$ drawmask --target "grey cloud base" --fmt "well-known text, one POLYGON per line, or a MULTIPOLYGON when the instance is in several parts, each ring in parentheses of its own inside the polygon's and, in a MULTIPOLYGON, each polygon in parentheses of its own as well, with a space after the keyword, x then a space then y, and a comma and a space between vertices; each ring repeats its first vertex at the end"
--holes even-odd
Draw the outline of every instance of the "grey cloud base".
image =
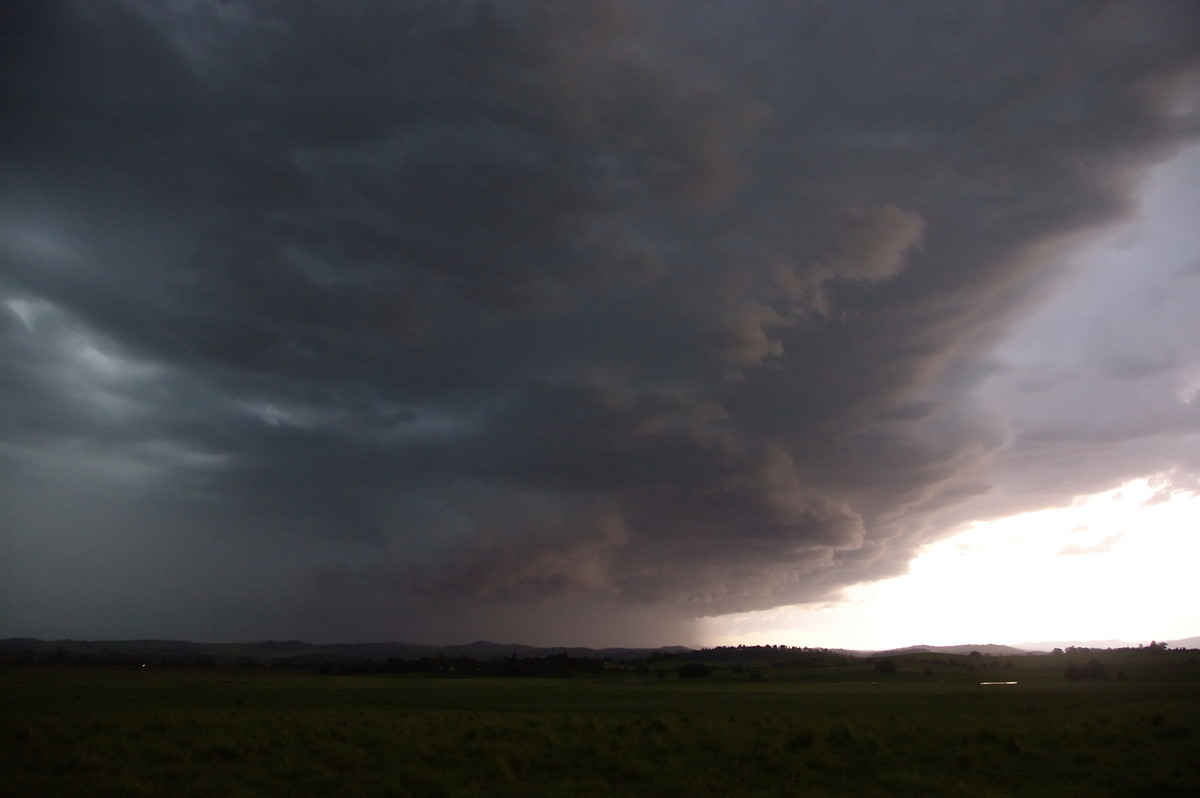
MULTIPOLYGON (((1187 2, 928 5, 724 3, 144 3, 103 1, 18 6, 5 24, 0 217, 0 476, 4 478, 5 632, 47 635, 418 639, 508 635, 529 642, 664 643, 691 618, 819 599, 848 584, 898 573, 967 498, 990 492, 1010 511, 1048 500, 1005 470, 1016 456, 1031 472, 1072 469, 1100 443, 1087 435, 1042 458, 1029 445, 1030 430, 980 399, 999 341, 1051 292, 1069 241, 1128 214, 1140 175, 1196 139, 1200 22, 1187 2)), ((1096 466, 1095 483, 1128 475, 1117 461, 1096 466)), ((1163 452, 1159 470, 1195 466, 1163 452)), ((1195 414, 1168 422, 1196 434, 1195 414)))

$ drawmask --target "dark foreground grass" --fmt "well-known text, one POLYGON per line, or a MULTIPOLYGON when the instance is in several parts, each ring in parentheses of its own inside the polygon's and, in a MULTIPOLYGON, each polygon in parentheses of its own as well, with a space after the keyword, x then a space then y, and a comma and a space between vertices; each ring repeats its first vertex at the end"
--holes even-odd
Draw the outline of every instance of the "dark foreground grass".
POLYGON ((571 795, 1133 796, 1200 796, 1200 684, 1192 677, 1073 683, 1030 674, 1017 686, 980 686, 977 678, 918 681, 787 680, 773 673, 765 682, 661 679, 625 674, 569 679, 475 679, 371 676, 333 677, 247 673, 31 669, 0 671, 0 796, 114 795, 229 796, 281 795, 428 796, 571 795))

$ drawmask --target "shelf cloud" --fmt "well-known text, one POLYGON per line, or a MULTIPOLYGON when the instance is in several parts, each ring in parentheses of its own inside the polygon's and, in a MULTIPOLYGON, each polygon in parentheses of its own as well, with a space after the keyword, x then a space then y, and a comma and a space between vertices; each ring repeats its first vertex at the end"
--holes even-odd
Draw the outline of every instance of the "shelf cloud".
POLYGON ((1177 442, 1200 431, 1195 321, 1172 307, 1198 293, 1196 263, 1146 268, 1091 293, 1098 309, 1124 284, 1125 310, 1097 322, 1086 349, 1005 352, 1001 345, 1064 284, 1079 245, 1132 218, 1148 170, 1189 150, 1200 132, 1200 20, 1190 2, 920 4, 720 2, 289 2, 19 2, 0 21, 3 44, 0 210, 0 470, 4 499, 4 631, 41 636, 460 640, 468 636, 668 643, 696 617, 822 600, 845 585, 902 573, 915 551, 963 513, 1029 510, 1149 468, 1193 481, 1200 462, 1177 442))

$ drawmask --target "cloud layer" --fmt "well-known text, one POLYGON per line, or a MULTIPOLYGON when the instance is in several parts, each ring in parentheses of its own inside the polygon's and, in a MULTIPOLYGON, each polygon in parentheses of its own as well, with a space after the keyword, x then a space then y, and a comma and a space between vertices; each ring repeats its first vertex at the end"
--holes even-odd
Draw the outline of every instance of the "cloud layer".
MULTIPOLYGON (((572 634, 584 624, 596 638, 668 635, 686 618, 815 600, 846 584, 902 571, 916 545, 944 531, 933 520, 990 488, 1011 508, 1050 500, 1004 469, 1019 453, 1031 473, 1058 473, 1116 433, 1141 442, 1174 428, 1196 432, 1195 403, 1137 417, 1141 430, 1055 417, 1042 429, 1010 408, 1034 408, 1021 384, 994 391, 998 343, 1053 291, 1072 242, 1129 214, 1141 176, 1197 137, 1200 22, 1187 2, 932 5, 577 2, 143 3, 100 0, 18 6, 3 24, 3 182, 0 186, 0 472, 6 486, 7 610, 13 632, 216 637, 400 638, 572 634), (1071 440, 1050 451, 1035 444, 1055 432, 1071 440)), ((1093 342, 1113 378, 1133 381, 1196 364, 1194 343, 1161 352, 1121 337, 1093 342)), ((1192 467, 1157 445, 1155 467, 1192 467)))

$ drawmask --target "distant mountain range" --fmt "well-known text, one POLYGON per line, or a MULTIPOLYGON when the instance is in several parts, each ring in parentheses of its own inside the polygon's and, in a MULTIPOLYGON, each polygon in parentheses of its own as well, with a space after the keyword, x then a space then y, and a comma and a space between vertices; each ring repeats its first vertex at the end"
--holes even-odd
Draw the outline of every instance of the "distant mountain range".
POLYGON ((1002 656, 1015 656, 1036 653, 1050 652, 1057 648, 1065 649, 1071 647, 1094 649, 1134 648, 1153 642, 1165 642, 1171 649, 1189 649, 1200 648, 1200 637, 1190 637, 1184 639, 1160 641, 1145 641, 1134 643, 1115 639, 1086 641, 1049 641, 1003 645, 989 644, 940 646, 918 645, 884 651, 870 652, 849 652, 866 656, 899 655, 918 653, 968 654, 975 650, 985 655, 1002 656))
POLYGON ((633 648, 539 647, 517 644, 500 644, 484 641, 458 645, 439 646, 403 643, 313 644, 300 641, 269 641, 253 643, 201 643, 167 640, 128 640, 108 641, 44 640, 29 638, 0 639, 0 651, 18 655, 27 651, 40 656, 60 651, 73 657, 88 657, 99 660, 127 659, 141 657, 161 661, 166 660, 221 663, 345 663, 383 661, 390 659, 415 660, 425 657, 466 658, 488 660, 516 656, 520 658, 559 655, 580 659, 645 659, 655 654, 684 654, 693 650, 687 647, 633 648))
POLYGON ((1135 647, 1153 642, 1166 643, 1171 649, 1193 649, 1200 648, 1200 635, 1186 638, 1174 640, 1156 641, 1147 640, 1135 642, 1116 640, 1069 641, 1048 641, 1018 644, 1014 647, 1025 652, 1049 652, 1056 648, 1066 649, 1070 647, 1104 649, 1109 648, 1122 648, 1135 647))
MULTIPOLYGON (((143 658, 160 661, 227 663, 296 664, 383 662, 389 659, 418 660, 425 657, 466 658, 482 661, 513 657, 534 658, 563 655, 575 659, 635 660, 647 659, 655 655, 685 655, 698 650, 683 646, 640 648, 539 647, 520 644, 504 644, 482 641, 459 645, 437 646, 405 643, 315 644, 295 640, 248 643, 201 643, 167 640, 129 640, 107 641, 45 640, 29 638, 0 639, 0 652, 16 657, 26 652, 42 657, 60 654, 100 661, 129 660, 143 658)), ((990 644, 943 646, 919 645, 880 651, 835 649, 831 653, 864 657, 929 653, 965 655, 975 651, 991 656, 1019 656, 1061 648, 1120 648, 1140 645, 1117 640, 1098 641, 1047 641, 1013 646, 990 644)), ((1164 642, 1171 648, 1200 648, 1200 636, 1164 642)))
POLYGON ((966 655, 976 651, 983 655, 998 656, 1007 656, 1028 655, 1030 651, 1010 646, 991 644, 938 646, 919 645, 883 651, 871 652, 857 652, 867 656, 901 656, 906 654, 927 653, 966 655))

